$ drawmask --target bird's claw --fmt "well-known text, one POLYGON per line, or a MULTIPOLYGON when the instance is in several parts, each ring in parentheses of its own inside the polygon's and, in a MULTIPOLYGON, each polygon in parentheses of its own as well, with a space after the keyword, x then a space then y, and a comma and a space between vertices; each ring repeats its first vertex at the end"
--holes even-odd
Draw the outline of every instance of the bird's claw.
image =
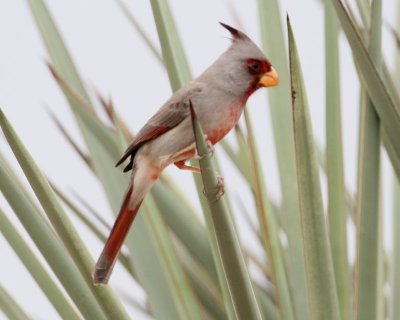
POLYGON ((225 185, 223 176, 217 174, 217 182, 218 190, 216 194, 216 201, 217 201, 224 195, 225 191, 225 185))
MULTIPOLYGON (((216 172, 217 184, 217 191, 214 196, 216 198, 211 202, 216 202, 220 200, 220 198, 224 195, 225 191, 225 189, 224 178, 216 172)), ((203 189, 203 192, 206 197, 210 200, 210 198, 205 189, 203 189)))
POLYGON ((211 157, 214 151, 214 146, 210 140, 209 140, 207 135, 205 133, 204 135, 204 139, 206 140, 207 146, 207 152, 204 154, 200 155, 199 156, 198 151, 196 147, 196 153, 194 157, 196 160, 200 160, 206 157, 211 157))

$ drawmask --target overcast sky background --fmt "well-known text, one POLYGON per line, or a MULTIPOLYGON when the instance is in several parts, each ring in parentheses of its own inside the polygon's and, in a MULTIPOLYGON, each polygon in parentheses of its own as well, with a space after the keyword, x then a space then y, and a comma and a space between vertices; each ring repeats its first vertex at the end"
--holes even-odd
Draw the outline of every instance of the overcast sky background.
MULTIPOLYGON (((44 62, 48 57, 26 2, 22 0, 8 1, 2 0, 0 6, 0 105, 38 164, 53 181, 64 190, 77 192, 97 209, 111 224, 113 220, 108 204, 100 186, 66 142, 49 117, 46 108, 54 112, 82 146, 82 141, 65 99, 47 69, 44 62)), ((61 1, 46 1, 82 77, 90 90, 95 88, 107 96, 112 96, 116 109, 122 115, 133 131, 137 131, 171 94, 167 74, 146 47, 113 0, 80 0, 61 1)), ((260 44, 257 7, 256 1, 216 1, 210 0, 196 1, 170 0, 171 5, 194 76, 198 75, 216 59, 229 45, 227 32, 216 23, 222 21, 235 26, 228 3, 233 3, 241 19, 243 29, 256 43, 260 44)), ((287 12, 290 16, 296 38, 307 88, 313 127, 318 143, 325 145, 323 10, 320 0, 281 1, 282 24, 287 12)), ((356 187, 356 169, 358 137, 358 101, 359 87, 346 39, 342 33, 341 40, 343 132, 346 182, 350 190, 354 191, 356 187)), ((55 319, 56 315, 52 308, 4 239, 0 235, 0 282, 23 306, 36 319, 55 319)), ((248 106, 256 127, 256 132, 264 167, 268 190, 274 199, 280 201, 280 188, 269 114, 266 104, 265 90, 260 90, 251 98, 248 106)), ((157 35, 149 1, 130 0, 125 2, 157 45, 157 35)), ((222 150, 217 148, 217 154, 222 158, 223 172, 227 182, 228 191, 233 196, 238 193, 243 194, 252 207, 250 192, 241 186, 241 179, 224 159, 222 150)), ((198 202, 190 174, 169 167, 168 172, 174 176, 196 206, 198 202)), ((383 205, 386 213, 390 211, 391 200, 390 192, 391 174, 387 159, 384 155, 384 170, 385 188, 383 205)), ((78 221, 74 219, 94 258, 100 254, 101 246, 78 221)), ((122 288, 132 294, 132 283, 124 283, 124 271, 117 265, 111 283, 116 289, 122 288)), ((390 34, 384 29, 384 53, 389 65, 393 65, 394 44, 390 34)), ((384 2, 384 19, 393 25, 395 18, 395 0, 388 0, 384 2)), ((0 152, 5 155, 20 174, 18 166, 4 139, 0 137, 0 152)), ((0 205, 9 215, 25 237, 26 235, 1 195, 0 205)), ((388 246, 391 235, 391 221, 388 217, 385 221, 385 241, 388 246)), ((141 291, 135 287, 134 294, 143 298, 141 291)), ((245 238, 246 229, 241 233, 245 238)))

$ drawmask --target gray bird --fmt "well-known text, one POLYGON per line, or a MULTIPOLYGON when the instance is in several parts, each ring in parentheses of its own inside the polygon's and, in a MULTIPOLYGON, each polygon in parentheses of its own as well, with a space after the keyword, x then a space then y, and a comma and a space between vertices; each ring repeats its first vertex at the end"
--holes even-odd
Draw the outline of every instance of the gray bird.
POLYGON ((195 140, 191 121, 190 106, 191 102, 209 142, 213 145, 219 141, 237 124, 249 96, 262 87, 276 86, 279 82, 277 73, 259 48, 243 33, 225 24, 221 23, 232 35, 232 43, 229 49, 224 53, 202 74, 179 89, 172 96, 145 125, 138 133, 133 141, 117 164, 119 165, 129 158, 129 162, 123 171, 132 170, 131 180, 120 210, 119 214, 108 239, 95 267, 93 278, 94 284, 106 284, 108 281, 124 240, 146 194, 158 178, 164 168, 171 164, 175 164, 178 168, 195 172, 200 172, 199 168, 186 165, 185 162, 196 155, 195 140))

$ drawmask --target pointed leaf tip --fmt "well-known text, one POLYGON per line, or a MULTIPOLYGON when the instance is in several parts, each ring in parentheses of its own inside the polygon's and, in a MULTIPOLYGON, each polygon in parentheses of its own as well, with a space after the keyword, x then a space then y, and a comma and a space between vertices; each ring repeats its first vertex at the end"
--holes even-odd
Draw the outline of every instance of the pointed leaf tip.
POLYGON ((194 110, 193 105, 191 100, 189 100, 189 104, 191 115, 192 120, 194 120, 196 118, 196 114, 194 110))
POLYGON ((56 80, 60 79, 60 77, 57 72, 54 66, 49 61, 45 60, 45 62, 52 75, 56 80))
POLYGON ((194 133, 195 141, 198 133, 196 129, 196 124, 197 116, 195 111, 191 100, 189 100, 189 104, 191 117, 192 126, 194 133))

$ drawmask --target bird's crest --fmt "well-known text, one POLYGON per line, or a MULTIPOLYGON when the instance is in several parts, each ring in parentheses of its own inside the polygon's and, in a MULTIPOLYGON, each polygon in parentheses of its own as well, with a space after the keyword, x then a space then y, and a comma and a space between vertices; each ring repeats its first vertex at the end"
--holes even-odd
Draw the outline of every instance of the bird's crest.
POLYGON ((232 40, 234 41, 237 40, 250 40, 249 37, 242 32, 224 23, 220 22, 219 22, 221 25, 222 26, 230 32, 233 38, 232 40))

